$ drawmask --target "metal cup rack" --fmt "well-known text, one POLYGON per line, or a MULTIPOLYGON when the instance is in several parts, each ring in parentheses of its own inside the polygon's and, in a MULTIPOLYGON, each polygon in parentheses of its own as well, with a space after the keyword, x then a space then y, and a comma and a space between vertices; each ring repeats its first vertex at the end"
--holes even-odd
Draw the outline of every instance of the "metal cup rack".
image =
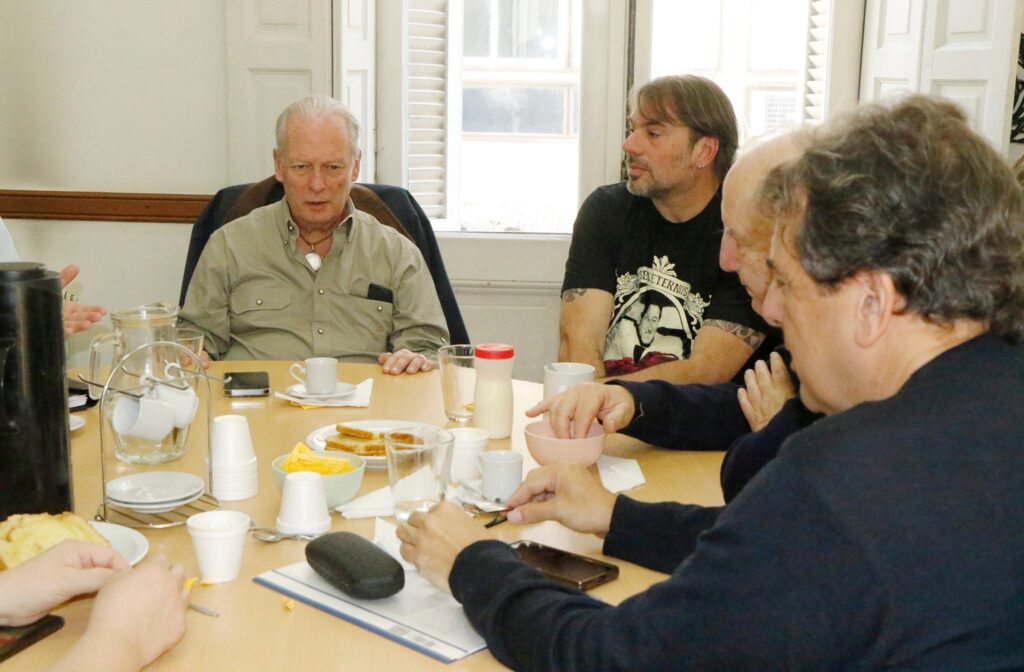
MULTIPOLYGON (((197 354, 177 343, 169 341, 157 341, 139 346, 126 354, 121 359, 111 370, 103 387, 98 406, 100 437, 100 460, 103 495, 95 516, 95 520, 115 523, 135 528, 159 529, 179 526, 185 523, 190 516, 200 512, 218 510, 221 504, 210 492, 212 477, 212 466, 210 456, 210 439, 212 432, 212 412, 210 378, 203 369, 197 354), (177 353, 179 361, 191 360, 191 367, 177 365, 182 374, 181 379, 198 379, 197 390, 205 383, 206 433, 206 476, 204 480, 204 492, 199 498, 166 512, 158 513, 142 513, 109 502, 106 493, 108 458, 117 460, 112 426, 108 432, 108 394, 125 392, 112 386, 119 372, 136 377, 141 377, 125 368, 136 355, 157 348, 177 353)), ((140 378, 138 389, 147 391, 159 383, 146 381, 140 378)), ((193 440, 195 425, 190 423, 188 440, 193 440)))

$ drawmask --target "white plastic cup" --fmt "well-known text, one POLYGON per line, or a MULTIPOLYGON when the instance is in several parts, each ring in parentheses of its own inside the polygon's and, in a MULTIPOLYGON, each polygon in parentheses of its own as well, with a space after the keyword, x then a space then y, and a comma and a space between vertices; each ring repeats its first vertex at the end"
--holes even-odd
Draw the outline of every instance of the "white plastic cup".
POLYGON ((322 534, 330 528, 331 523, 325 497, 321 475, 316 472, 292 472, 286 476, 283 488, 281 504, 276 526, 280 532, 288 534, 322 534))
POLYGON ((493 502, 504 503, 507 499, 519 486, 522 482, 523 476, 523 456, 515 451, 505 450, 485 451, 480 456, 481 480, 481 493, 485 499, 493 502))
POLYGON ((189 517, 187 521, 187 529, 191 537, 197 560, 201 581, 208 583, 220 583, 234 580, 239 575, 243 553, 250 524, 250 517, 244 513, 235 511, 218 510, 200 513, 189 517))
POLYGON ((247 419, 240 415, 223 415, 214 417, 211 439, 211 459, 215 469, 222 466, 239 465, 249 464, 255 457, 247 419))
POLYGON ((305 367, 295 362, 288 371, 294 379, 304 384, 308 396, 335 394, 337 390, 337 359, 328 357, 316 357, 304 360, 305 367), (304 378, 299 376, 296 372, 297 370, 303 372, 304 378))
POLYGON ((544 382, 543 393, 545 398, 561 394, 579 384, 593 382, 595 378, 595 368, 588 364, 569 362, 558 362, 546 365, 544 369, 544 382))
POLYGON ((149 441, 159 441, 166 437, 174 426, 174 409, 168 402, 155 398, 146 397, 140 398, 123 395, 115 403, 112 419, 113 428, 119 435, 134 437, 149 441))
POLYGON ((488 443, 490 436, 486 430, 479 428, 456 428, 448 430, 453 440, 450 480, 453 485, 458 485, 459 481, 469 482, 480 478, 480 468, 479 457, 488 443))

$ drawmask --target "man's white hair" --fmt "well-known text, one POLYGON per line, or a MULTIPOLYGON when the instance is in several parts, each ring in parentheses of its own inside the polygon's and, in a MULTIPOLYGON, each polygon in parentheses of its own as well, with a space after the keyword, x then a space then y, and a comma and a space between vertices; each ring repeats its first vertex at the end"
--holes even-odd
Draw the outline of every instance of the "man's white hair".
POLYGON ((348 129, 350 145, 353 158, 359 158, 361 154, 358 144, 360 131, 360 124, 343 103, 329 96, 323 95, 310 95, 291 104, 279 115, 276 125, 276 147, 279 153, 283 153, 286 139, 285 131, 288 120, 293 116, 314 120, 321 119, 334 115, 343 121, 348 129))

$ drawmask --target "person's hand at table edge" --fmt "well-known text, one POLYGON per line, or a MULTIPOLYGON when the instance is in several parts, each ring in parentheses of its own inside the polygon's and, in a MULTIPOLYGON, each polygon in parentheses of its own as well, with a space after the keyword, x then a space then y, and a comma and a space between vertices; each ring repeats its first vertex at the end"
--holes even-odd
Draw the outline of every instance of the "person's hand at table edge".
MULTIPOLYGON (((80 304, 74 300, 64 299, 62 311, 64 336, 67 337, 71 335, 88 329, 101 320, 108 311, 100 306, 88 306, 80 304)), ((60 271, 60 280, 62 289, 66 287, 77 277, 80 271, 79 267, 75 265, 69 265, 60 271)))
POLYGON ((438 504, 427 513, 413 512, 406 523, 398 523, 397 536, 401 542, 400 552, 403 558, 414 564, 420 573, 434 586, 450 594, 449 576, 456 559, 461 551, 475 542, 495 538, 477 521, 469 516, 457 505, 449 501, 438 504))
POLYGON ((128 562, 113 548, 68 538, 21 564, 0 573, 0 625, 16 626, 31 623, 46 615, 51 609, 77 596, 96 592, 117 574, 129 570, 128 562))
POLYGON ((407 373, 427 372, 434 368, 434 363, 427 357, 420 353, 415 353, 407 349, 401 349, 392 353, 388 352, 382 353, 378 360, 382 367, 382 373, 396 375, 407 373))
POLYGON ((607 490, 587 467, 573 464, 559 464, 541 467, 530 472, 517 490, 505 502, 512 510, 507 513, 507 521, 523 524, 554 520, 575 531, 603 536, 609 531, 616 495, 607 490))
POLYGON ((595 419, 601 421, 606 433, 614 433, 626 426, 631 422, 635 413, 635 402, 628 389, 620 385, 609 385, 589 383, 576 386, 560 395, 547 398, 526 411, 527 416, 536 417, 547 411, 556 436, 560 438, 574 438, 586 436, 588 429, 595 419))

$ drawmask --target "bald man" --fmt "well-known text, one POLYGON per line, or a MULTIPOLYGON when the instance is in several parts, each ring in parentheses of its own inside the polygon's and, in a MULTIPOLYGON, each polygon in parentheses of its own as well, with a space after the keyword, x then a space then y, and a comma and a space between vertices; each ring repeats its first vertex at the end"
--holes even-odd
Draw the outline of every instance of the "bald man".
MULTIPOLYGON (((621 432, 660 447, 691 450, 728 450, 720 473, 725 502, 731 501, 754 475, 775 456, 786 437, 821 417, 803 407, 792 385, 781 353, 772 353, 770 366, 758 361, 754 371, 747 371, 746 387, 731 383, 713 385, 695 384, 674 385, 664 381, 633 382, 618 380, 603 384, 578 386, 560 396, 546 400, 526 412, 532 417, 548 411, 558 434, 567 436, 572 422, 585 428, 598 418, 607 433, 621 432), (752 399, 751 388, 761 399, 752 399)), ((761 209, 760 184, 773 168, 799 156, 804 138, 798 131, 763 142, 741 156, 727 175, 723 187, 722 215, 724 228, 719 261, 724 271, 736 272, 751 299, 753 309, 761 313, 770 278, 767 263, 773 228, 771 217, 761 209)), ((690 553, 699 533, 712 526, 724 507, 692 507, 689 534, 675 533, 671 543, 682 549, 677 557, 690 553)), ((625 545, 614 554, 640 564, 651 564, 641 549, 625 545)), ((669 572, 672 567, 655 567, 669 572)))

